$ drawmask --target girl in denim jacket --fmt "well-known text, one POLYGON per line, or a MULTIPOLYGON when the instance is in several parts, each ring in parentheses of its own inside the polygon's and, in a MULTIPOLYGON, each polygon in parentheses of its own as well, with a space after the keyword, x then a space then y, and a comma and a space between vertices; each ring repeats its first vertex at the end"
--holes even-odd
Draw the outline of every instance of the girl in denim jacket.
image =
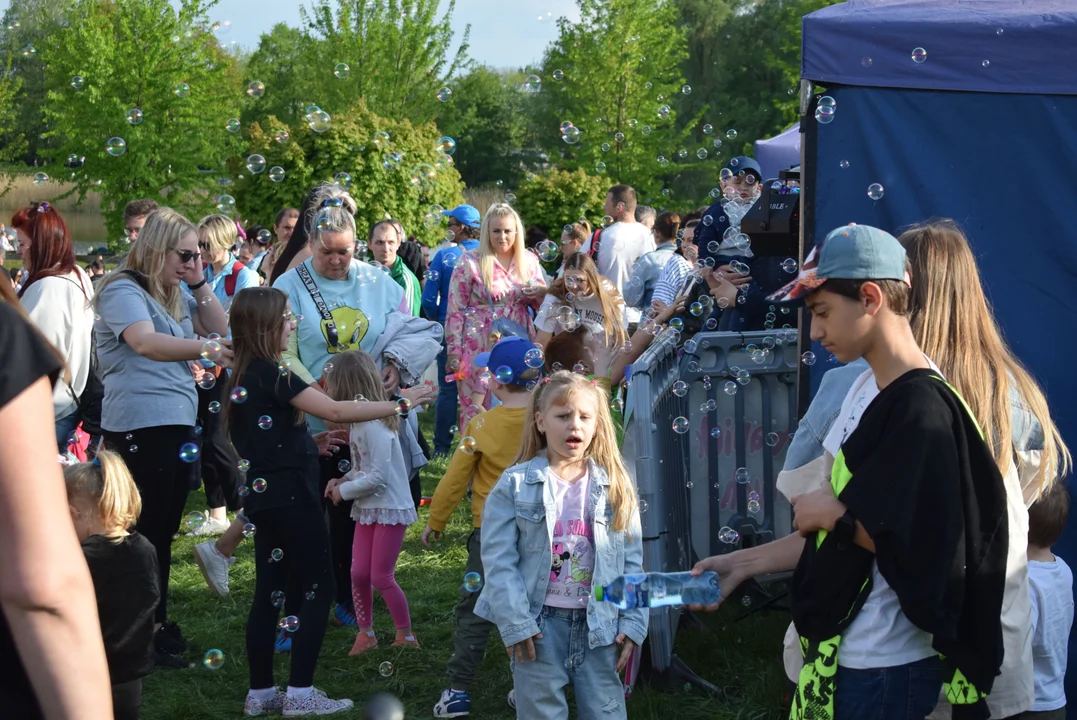
POLYGON ((642 572, 642 543, 637 496, 618 452, 608 399, 603 389, 581 375, 561 370, 539 384, 532 396, 517 464, 505 471, 488 497, 484 508, 482 557, 487 580, 474 612, 497 625, 512 661, 518 718, 561 720, 569 715, 564 686, 574 683, 579 718, 627 718, 619 671, 625 666, 634 647, 644 642, 649 618, 645 609, 623 610, 591 599, 591 587, 608 584, 621 574, 642 572))

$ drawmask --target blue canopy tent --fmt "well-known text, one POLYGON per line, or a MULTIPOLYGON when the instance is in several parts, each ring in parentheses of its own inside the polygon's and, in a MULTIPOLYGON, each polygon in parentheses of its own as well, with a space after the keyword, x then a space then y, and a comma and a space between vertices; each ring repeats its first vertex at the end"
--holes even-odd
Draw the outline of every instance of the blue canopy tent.
POLYGON ((764 179, 776 178, 781 170, 785 170, 800 163, 801 145, 800 127, 798 122, 774 137, 757 140, 754 144, 755 159, 761 167, 762 173, 764 179))
MULTIPOLYGON (((1077 4, 1069 0, 851 0, 803 17, 802 77, 837 102, 832 122, 824 124, 812 119, 819 95, 804 105, 804 245, 806 249, 836 226, 853 222, 875 225, 895 233, 910 223, 938 217, 952 217, 966 230, 978 259, 989 298, 1008 342, 1046 390, 1055 418, 1069 446, 1077 451, 1077 374, 1073 370, 1077 349, 1077 298, 1068 291, 1077 286, 1077 193, 1073 176, 1077 160, 1077 4), (882 197, 869 198, 868 187, 882 185, 882 197)), ((1056 549, 1071 566, 1077 567, 1077 532, 1072 521, 1056 549)), ((1077 663, 1070 663, 1066 691, 1077 698, 1077 663)), ((811 368, 813 387, 828 365, 822 361, 811 368)), ((1071 634, 1071 657, 1077 644, 1071 634)))

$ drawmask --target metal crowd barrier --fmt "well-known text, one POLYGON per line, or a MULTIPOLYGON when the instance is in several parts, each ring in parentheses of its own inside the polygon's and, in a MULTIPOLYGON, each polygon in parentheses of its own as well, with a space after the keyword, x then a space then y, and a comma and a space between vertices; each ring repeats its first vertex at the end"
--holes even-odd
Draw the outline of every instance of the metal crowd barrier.
MULTIPOLYGON (((645 570, 673 572, 691 569, 697 559, 775 540, 793 531, 790 504, 776 491, 775 482, 796 424, 796 384, 799 359, 795 337, 782 338, 775 330, 742 333, 700 332, 680 350, 670 334, 663 333, 633 365, 626 403, 626 427, 623 455, 640 495, 645 570), (674 393, 674 384, 681 379, 689 386, 683 397, 674 393), (770 351, 760 360, 759 349, 770 346, 770 351)), ((680 612, 667 607, 651 611, 649 638, 651 665, 659 673, 670 667, 680 612)))

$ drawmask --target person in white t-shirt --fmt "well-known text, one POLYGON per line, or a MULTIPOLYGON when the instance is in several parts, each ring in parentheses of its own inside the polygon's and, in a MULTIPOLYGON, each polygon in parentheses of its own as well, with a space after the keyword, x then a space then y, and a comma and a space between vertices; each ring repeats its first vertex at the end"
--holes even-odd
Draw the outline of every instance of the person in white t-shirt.
POLYGON ((591 258, 582 252, 568 256, 563 265, 563 276, 551 284, 535 319, 536 343, 545 346, 557 332, 576 330, 582 323, 597 339, 605 338, 605 345, 609 347, 622 347, 628 339, 628 322, 626 306, 618 291, 609 280, 599 275, 591 258))
POLYGON ((1073 575, 1065 561, 1051 552, 1067 523, 1070 500, 1068 488, 1056 483, 1030 507, 1027 556, 1032 622, 1032 647, 1035 699, 1032 710, 1021 715, 1026 720, 1066 720, 1065 680, 1068 655, 1068 642, 1074 618, 1073 575))
POLYGON ((86 386, 90 373, 94 314, 91 305, 94 293, 92 283, 84 271, 77 266, 75 250, 66 224, 58 212, 47 202, 33 204, 17 212, 10 223, 17 233, 18 247, 28 274, 19 292, 20 301, 27 314, 49 342, 56 348, 63 358, 66 370, 54 387, 53 400, 57 446, 60 452, 65 452, 72 435, 80 421, 78 400, 86 386))
MULTIPOLYGON (((607 192, 604 209, 606 215, 613 218, 614 223, 598 232, 598 247, 592 252, 591 246, 594 234, 580 251, 593 255, 599 273, 610 281, 622 296, 630 279, 634 265, 643 255, 657 248, 651 230, 634 219, 637 205, 635 190, 629 185, 616 185, 607 192)), ((642 315, 636 308, 627 308, 629 323, 638 323, 642 315)))

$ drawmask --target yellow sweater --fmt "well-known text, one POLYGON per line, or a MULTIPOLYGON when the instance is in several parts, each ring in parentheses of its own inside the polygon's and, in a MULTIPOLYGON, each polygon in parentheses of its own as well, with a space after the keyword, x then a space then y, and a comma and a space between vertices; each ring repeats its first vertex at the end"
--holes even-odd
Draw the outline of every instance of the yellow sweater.
POLYGON ((512 465, 521 445, 526 408, 509 408, 498 406, 472 418, 462 436, 476 439, 476 449, 471 455, 457 449, 444 476, 439 482, 430 505, 428 524, 435 531, 443 531, 452 513, 464 495, 470 481, 472 488, 472 511, 474 527, 480 527, 485 499, 505 470, 512 465))

